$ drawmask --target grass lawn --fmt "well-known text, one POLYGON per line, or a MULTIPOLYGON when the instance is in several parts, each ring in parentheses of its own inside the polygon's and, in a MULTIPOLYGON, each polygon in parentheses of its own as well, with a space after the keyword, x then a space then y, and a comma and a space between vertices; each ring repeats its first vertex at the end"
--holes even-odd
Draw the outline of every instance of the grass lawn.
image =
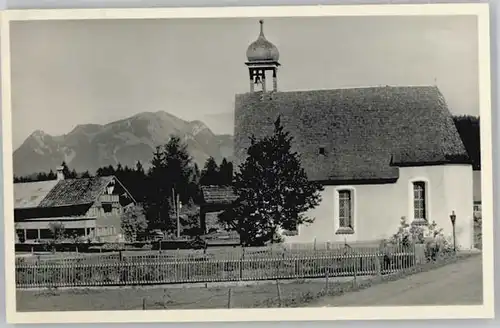
MULTIPOLYGON (((278 290, 276 283, 265 282, 248 285, 233 286, 223 285, 212 287, 183 287, 179 285, 155 287, 127 287, 102 289, 67 289, 35 291, 29 290, 17 290, 17 307, 19 312, 32 311, 85 311, 108 310, 139 310, 143 308, 143 300, 145 299, 146 309, 150 310, 157 309, 206 309, 228 308, 229 287, 232 291, 232 308, 243 308, 268 307, 268 299, 278 299, 278 290)), ((286 281, 280 282, 280 293, 285 303, 298 303, 311 296, 320 293, 325 287, 325 279, 304 281, 286 281)), ((335 285, 350 283, 353 278, 338 278, 329 280, 329 288, 335 288, 335 285)), ((358 277, 358 281, 368 278, 358 277)))

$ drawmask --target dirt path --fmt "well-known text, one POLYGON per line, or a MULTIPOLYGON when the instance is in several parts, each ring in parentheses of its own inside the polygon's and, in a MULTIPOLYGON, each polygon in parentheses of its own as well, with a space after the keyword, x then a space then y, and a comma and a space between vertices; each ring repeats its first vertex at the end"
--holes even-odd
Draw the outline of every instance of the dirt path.
POLYGON ((434 270, 413 275, 403 279, 374 286, 367 289, 335 297, 326 297, 312 302, 307 306, 312 307, 335 306, 387 306, 436 305, 473 305, 482 304, 483 300, 482 277, 482 265, 481 256, 478 255, 456 263, 434 270))

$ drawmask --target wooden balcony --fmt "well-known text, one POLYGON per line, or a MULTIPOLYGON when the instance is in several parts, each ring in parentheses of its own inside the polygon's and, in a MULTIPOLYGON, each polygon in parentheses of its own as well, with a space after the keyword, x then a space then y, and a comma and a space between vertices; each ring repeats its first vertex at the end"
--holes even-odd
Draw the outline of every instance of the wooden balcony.
POLYGON ((105 194, 100 196, 100 202, 103 203, 118 203, 119 201, 119 195, 111 195, 105 194))

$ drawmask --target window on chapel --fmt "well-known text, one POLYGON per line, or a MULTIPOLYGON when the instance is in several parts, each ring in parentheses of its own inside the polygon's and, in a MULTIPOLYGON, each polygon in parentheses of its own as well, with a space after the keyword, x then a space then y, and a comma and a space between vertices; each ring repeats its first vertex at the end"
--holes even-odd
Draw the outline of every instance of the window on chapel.
POLYGON ((413 183, 413 189, 414 195, 413 199, 414 205, 414 220, 418 220, 423 221, 427 219, 426 214, 426 186, 425 182, 419 181, 413 183))
POLYGON ((351 190, 339 190, 339 228, 344 229, 354 229, 353 222, 353 199, 351 190))

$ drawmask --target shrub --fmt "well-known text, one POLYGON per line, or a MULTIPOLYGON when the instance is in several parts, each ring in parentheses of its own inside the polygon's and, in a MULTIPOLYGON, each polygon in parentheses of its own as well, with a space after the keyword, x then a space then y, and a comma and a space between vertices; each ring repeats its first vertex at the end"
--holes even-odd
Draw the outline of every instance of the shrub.
POLYGON ((148 242, 144 244, 141 248, 144 250, 152 250, 153 247, 151 242, 148 242))
POLYGON ((419 225, 412 225, 408 223, 406 218, 404 215, 400 220, 400 226, 397 232, 393 235, 389 241, 389 244, 405 247, 409 247, 413 245, 413 244, 424 243, 424 233, 425 231, 423 226, 419 225))
POLYGON ((60 222, 51 222, 48 227, 51 232, 53 237, 55 241, 59 241, 65 237, 65 229, 64 225, 60 222))
POLYGON ((125 244, 123 243, 106 243, 100 247, 104 250, 121 250, 125 249, 125 244))
POLYGON ((406 219, 403 215, 400 222, 400 226, 395 234, 388 240, 384 240, 381 242, 380 249, 387 257, 390 252, 390 247, 393 246, 406 248, 412 247, 416 244, 421 244, 425 245, 425 256, 428 261, 435 261, 441 258, 449 256, 454 254, 453 244, 451 238, 444 235, 443 229, 438 227, 436 223, 433 221, 424 225, 416 225, 408 224, 406 219))
POLYGON ((425 239, 425 254, 428 261, 435 261, 441 258, 449 256, 454 254, 454 250, 453 243, 450 237, 446 237, 443 233, 443 228, 438 228, 436 223, 433 222, 428 225, 428 235, 425 239))
POLYGON ((482 218, 480 217, 474 217, 474 247, 478 249, 482 249, 482 218))

